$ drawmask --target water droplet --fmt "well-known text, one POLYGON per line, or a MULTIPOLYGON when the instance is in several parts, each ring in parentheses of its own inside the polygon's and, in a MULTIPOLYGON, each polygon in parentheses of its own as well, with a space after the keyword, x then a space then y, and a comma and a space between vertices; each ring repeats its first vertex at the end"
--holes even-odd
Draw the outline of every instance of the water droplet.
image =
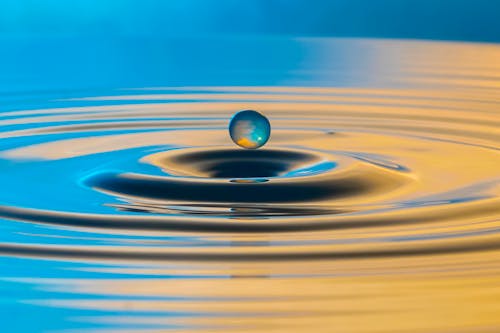
POLYGON ((269 120, 259 112, 251 110, 244 110, 233 115, 229 124, 229 131, 232 141, 241 147, 248 149, 256 149, 264 145, 268 140, 270 136, 271 128, 269 120))

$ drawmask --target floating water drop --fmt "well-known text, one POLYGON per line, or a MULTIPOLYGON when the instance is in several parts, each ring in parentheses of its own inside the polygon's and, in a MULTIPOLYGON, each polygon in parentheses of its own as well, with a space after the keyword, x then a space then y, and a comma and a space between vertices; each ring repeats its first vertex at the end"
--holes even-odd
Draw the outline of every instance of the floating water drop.
POLYGON ((269 120, 259 112, 251 110, 244 110, 233 115, 229 124, 229 131, 232 141, 241 147, 248 149, 256 149, 264 145, 268 140, 270 136, 271 128, 269 120))

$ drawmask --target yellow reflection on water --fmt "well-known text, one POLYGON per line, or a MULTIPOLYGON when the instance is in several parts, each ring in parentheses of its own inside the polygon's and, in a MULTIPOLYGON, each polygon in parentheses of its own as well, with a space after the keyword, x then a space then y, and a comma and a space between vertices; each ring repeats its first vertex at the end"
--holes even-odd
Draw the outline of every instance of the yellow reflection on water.
MULTIPOLYGON (((499 251, 488 251, 480 254, 438 255, 383 259, 339 260, 236 264, 175 264, 153 268, 115 269, 115 273, 160 275, 169 273, 178 275, 187 274, 213 276, 200 279, 181 278, 167 279, 162 278, 106 280, 47 280, 42 283, 49 290, 74 292, 95 295, 106 295, 107 299, 97 298, 71 300, 55 299, 48 301, 45 305, 83 309, 125 310, 135 313, 133 317, 102 316, 98 321, 124 323, 175 323, 197 327, 193 331, 214 332, 222 330, 238 332, 310 332, 312 328, 318 332, 494 332, 498 327, 498 314, 500 310, 499 251), (184 312, 203 313, 200 318, 184 318, 175 316, 184 312), (123 295, 141 297, 140 299, 112 300, 123 295), (169 314, 165 318, 160 314, 152 316, 148 312, 169 314)), ((94 271, 104 271, 98 267, 94 271)))

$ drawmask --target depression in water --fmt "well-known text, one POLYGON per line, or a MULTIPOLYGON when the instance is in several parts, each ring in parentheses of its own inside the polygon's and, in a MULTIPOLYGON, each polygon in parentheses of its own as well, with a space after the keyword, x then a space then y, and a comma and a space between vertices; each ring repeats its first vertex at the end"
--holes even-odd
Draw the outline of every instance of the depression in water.
POLYGON ((270 136, 271 128, 269 120, 265 116, 258 112, 253 110, 244 110, 236 113, 231 119, 229 125, 229 133, 234 143, 243 148, 250 149, 256 149, 262 147, 268 140, 270 136))

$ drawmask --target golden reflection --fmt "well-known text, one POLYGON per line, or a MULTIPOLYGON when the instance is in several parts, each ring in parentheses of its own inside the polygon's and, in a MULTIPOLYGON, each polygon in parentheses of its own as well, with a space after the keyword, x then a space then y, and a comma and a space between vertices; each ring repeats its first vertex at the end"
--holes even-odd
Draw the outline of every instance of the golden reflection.
MULTIPOLYGON (((321 332, 339 331, 344 332, 450 332, 495 331, 498 326, 500 283, 497 277, 500 272, 499 251, 482 252, 481 256, 470 254, 382 259, 303 262, 263 264, 229 264, 182 266, 130 269, 130 274, 172 274, 213 275, 213 278, 195 279, 186 278, 168 279, 159 278, 108 280, 45 280, 42 284, 48 291, 67 291, 95 295, 106 295, 105 300, 98 297, 88 299, 54 299, 42 302, 46 306, 118 311, 127 309, 134 317, 99 317, 100 321, 176 323, 196 327, 195 331, 210 332, 225 330, 237 332, 310 332, 311 328, 321 332), (202 317, 183 318, 182 312, 204 313, 202 317), (120 300, 121 295, 141 297, 137 299, 120 300), (308 277, 301 277, 306 266, 308 277), (159 313, 155 316, 143 315, 149 312, 159 313)), ((127 269, 115 269, 114 272, 127 273, 127 269)))

